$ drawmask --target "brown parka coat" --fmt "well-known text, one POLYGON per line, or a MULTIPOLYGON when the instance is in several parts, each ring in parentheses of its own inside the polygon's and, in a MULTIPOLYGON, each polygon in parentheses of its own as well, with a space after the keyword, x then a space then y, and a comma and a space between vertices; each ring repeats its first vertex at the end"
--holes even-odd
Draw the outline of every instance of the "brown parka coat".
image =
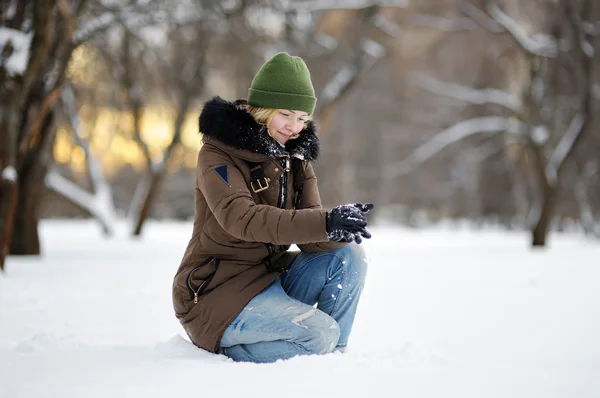
POLYGON ((205 104, 199 119, 203 145, 198 156, 195 193, 195 217, 192 235, 173 282, 173 303, 176 316, 194 344, 208 351, 217 352, 223 332, 249 301, 264 289, 289 267, 299 252, 287 251, 293 243, 306 252, 328 251, 345 244, 329 242, 326 231, 326 211, 322 208, 315 175, 310 162, 318 158, 319 144, 314 125, 311 121, 297 139, 289 141, 284 147, 268 135, 265 128, 241 107, 242 100, 234 103, 215 97, 205 104))

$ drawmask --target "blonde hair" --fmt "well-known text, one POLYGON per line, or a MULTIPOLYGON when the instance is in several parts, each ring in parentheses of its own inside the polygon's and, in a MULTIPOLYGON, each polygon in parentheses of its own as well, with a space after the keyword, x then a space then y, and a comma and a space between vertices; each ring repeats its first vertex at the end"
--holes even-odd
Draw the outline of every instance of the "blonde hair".
MULTIPOLYGON (((243 109, 250 113, 257 122, 264 125, 266 127, 269 125, 273 118, 279 110, 275 108, 266 108, 250 105, 246 103, 246 104, 241 105, 241 109, 243 109)), ((300 133, 291 136, 290 139, 295 139, 299 137, 300 133)), ((306 127, 311 117, 312 116, 308 116, 306 122, 304 123, 306 127)), ((267 127, 267 132, 270 136, 271 134, 267 127)))

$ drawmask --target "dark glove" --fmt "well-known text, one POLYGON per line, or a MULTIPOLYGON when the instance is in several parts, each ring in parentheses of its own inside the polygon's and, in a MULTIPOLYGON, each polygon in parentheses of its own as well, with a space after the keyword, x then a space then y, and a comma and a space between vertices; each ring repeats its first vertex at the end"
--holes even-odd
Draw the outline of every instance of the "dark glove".
POLYGON ((357 208, 362 212, 365 214, 372 210, 374 208, 374 204, 370 203, 365 204, 359 203, 354 203, 351 205, 357 208))
POLYGON ((373 208, 373 204, 367 204, 356 203, 348 205, 338 206, 327 213, 326 229, 330 240, 341 242, 350 242, 355 241, 361 243, 363 237, 368 239, 372 235, 366 230, 367 222, 365 214, 373 208))
MULTIPOLYGON (((335 240, 339 242, 343 242, 350 243, 354 241, 358 244, 362 243, 363 238, 369 239, 372 235, 370 233, 366 228, 362 228, 360 231, 354 232, 347 231, 343 231, 342 236, 340 239, 335 239, 335 240)), ((330 240, 334 240, 334 239, 330 239, 330 240)))

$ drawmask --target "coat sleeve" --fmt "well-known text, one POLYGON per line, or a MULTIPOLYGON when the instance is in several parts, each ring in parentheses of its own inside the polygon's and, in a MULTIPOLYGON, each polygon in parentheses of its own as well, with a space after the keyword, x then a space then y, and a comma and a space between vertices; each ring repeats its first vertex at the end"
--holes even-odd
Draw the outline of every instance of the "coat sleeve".
POLYGON ((254 201, 241 171, 235 166, 231 158, 222 150, 204 145, 200 153, 197 174, 197 182, 198 188, 204 196, 209 208, 222 228, 232 236, 243 241, 269 243, 280 245, 300 244, 328 240, 325 225, 326 212, 319 208, 300 210, 286 210, 268 205, 257 205, 254 201))
MULTIPOLYGON (((299 202, 296 208, 305 210, 303 209, 323 210, 317 183, 317 179, 311 164, 307 162, 305 164, 304 171, 301 173, 302 177, 302 181, 300 185, 302 190, 300 194, 299 202)), ((317 241, 306 244, 298 244, 298 246, 302 252, 323 252, 328 251, 345 246, 348 243, 343 243, 331 241, 315 242, 317 241)))

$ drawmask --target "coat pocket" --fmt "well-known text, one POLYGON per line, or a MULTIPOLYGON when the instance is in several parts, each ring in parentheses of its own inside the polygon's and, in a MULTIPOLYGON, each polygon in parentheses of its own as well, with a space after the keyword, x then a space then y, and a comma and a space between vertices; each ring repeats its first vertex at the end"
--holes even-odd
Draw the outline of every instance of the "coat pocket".
POLYGON ((199 298, 206 289, 216 273, 219 267, 220 259, 215 257, 209 257, 209 258, 192 269, 187 275, 186 282, 190 294, 190 298, 197 305, 199 298))

